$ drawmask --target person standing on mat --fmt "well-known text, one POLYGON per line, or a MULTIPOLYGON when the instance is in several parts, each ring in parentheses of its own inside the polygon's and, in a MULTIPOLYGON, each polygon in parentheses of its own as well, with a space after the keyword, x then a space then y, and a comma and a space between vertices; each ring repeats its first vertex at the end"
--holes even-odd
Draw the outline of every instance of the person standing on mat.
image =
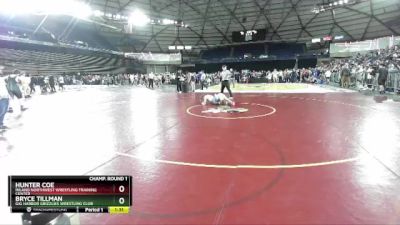
POLYGON ((230 84, 231 72, 228 70, 226 65, 224 65, 222 66, 221 79, 221 93, 223 93, 225 88, 226 87, 229 93, 231 99, 233 96, 230 88, 230 84))

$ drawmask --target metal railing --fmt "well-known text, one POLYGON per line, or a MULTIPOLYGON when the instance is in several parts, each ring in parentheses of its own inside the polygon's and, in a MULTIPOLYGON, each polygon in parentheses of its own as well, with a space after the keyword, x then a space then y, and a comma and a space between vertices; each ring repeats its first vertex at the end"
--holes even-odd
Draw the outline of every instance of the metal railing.
MULTIPOLYGON (((368 80, 367 74, 364 72, 357 72, 351 74, 349 87, 354 89, 363 89, 367 88, 373 90, 373 91, 377 91, 379 90, 378 79, 378 75, 372 76, 372 78, 368 80)), ((388 75, 387 80, 385 86, 386 91, 388 92, 399 93, 400 91, 400 71, 397 69, 390 69, 388 75)), ((333 72, 330 78, 330 82, 331 84, 335 84, 340 86, 341 81, 340 72, 333 72)))

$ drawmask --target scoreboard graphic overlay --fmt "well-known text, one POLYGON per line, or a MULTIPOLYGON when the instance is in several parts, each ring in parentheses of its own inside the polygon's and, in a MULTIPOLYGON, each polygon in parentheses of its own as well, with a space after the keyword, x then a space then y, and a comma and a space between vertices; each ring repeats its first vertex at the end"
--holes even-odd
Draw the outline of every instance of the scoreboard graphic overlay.
POLYGON ((129 213, 129 210, 132 205, 132 176, 9 176, 8 203, 12 213, 18 213, 109 213, 116 214, 123 213, 129 213))

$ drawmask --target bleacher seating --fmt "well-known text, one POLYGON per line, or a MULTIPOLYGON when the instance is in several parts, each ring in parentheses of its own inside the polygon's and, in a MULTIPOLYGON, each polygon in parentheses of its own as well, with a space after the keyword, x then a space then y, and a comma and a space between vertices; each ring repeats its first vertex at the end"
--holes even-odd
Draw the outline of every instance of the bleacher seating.
POLYGON ((124 64, 124 59, 121 57, 111 55, 107 56, 103 55, 84 55, 64 53, 59 53, 40 51, 24 50, 20 50, 8 48, 0 48, 0 65, 3 65, 10 70, 14 68, 25 71, 32 74, 61 74, 66 72, 101 73, 111 73, 124 72, 125 67, 124 64))
POLYGON ((225 58, 229 58, 230 56, 231 51, 231 47, 219 47, 221 48, 216 48, 204 51, 202 54, 201 58, 203 59, 210 60, 221 59, 225 58))
POLYGON ((245 45, 235 46, 234 49, 233 57, 242 58, 244 58, 244 55, 250 55, 253 57, 258 57, 261 55, 265 54, 265 51, 264 44, 249 44, 245 45))
POLYGON ((68 33, 64 31, 68 25, 70 18, 66 16, 55 16, 49 15, 49 17, 36 33, 37 24, 43 19, 40 17, 32 17, 28 19, 23 19, 17 18, 10 20, 0 14, 0 34, 5 35, 9 32, 12 32, 16 34, 26 34, 26 37, 32 40, 42 41, 54 43, 72 43, 75 41, 81 41, 87 43, 89 47, 101 49, 114 50, 116 52, 117 48, 109 42, 106 38, 99 34, 97 30, 92 25, 88 25, 88 23, 78 23, 73 26, 73 29, 68 29, 68 33))
POLYGON ((290 43, 273 43, 269 45, 268 46, 268 54, 276 57, 280 59, 287 59, 296 57, 296 55, 303 54, 305 51, 305 46, 304 44, 290 43))
POLYGON ((256 61, 261 60, 274 60, 278 59, 283 60, 291 60, 296 58, 296 57, 305 53, 305 44, 299 43, 255 43, 251 44, 247 44, 220 47, 206 50, 202 51, 201 59, 204 60, 227 62, 241 61, 243 60, 247 61, 252 60, 256 61))

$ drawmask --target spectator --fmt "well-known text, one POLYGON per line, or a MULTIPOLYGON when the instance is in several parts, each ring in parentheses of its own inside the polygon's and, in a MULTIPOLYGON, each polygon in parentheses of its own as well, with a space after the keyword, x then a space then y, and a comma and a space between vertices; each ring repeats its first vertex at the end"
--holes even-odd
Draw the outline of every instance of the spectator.
POLYGON ((196 86, 195 82, 196 76, 195 72, 194 74, 193 72, 190 76, 190 81, 191 91, 194 92, 195 92, 196 86))
POLYGON ((240 83, 240 73, 236 71, 234 74, 235 79, 237 83, 240 83))
POLYGON ((9 104, 9 94, 7 90, 5 79, 2 72, 3 67, 1 67, 0 70, 0 111, 0 130, 4 130, 8 128, 4 124, 4 119, 6 114, 8 110, 9 104))
POLYGON ((371 66, 368 66, 366 71, 367 79, 367 86, 368 88, 372 88, 372 74, 373 70, 371 66))
POLYGON ((150 89, 154 89, 154 73, 152 72, 150 72, 149 76, 148 74, 149 87, 150 89))
POLYGON ((325 72, 326 83, 329 84, 330 82, 331 77, 332 73, 330 69, 328 67, 327 70, 325 72))
POLYGON ((24 98, 30 97, 30 92, 31 94, 30 88, 31 78, 23 73, 17 78, 20 85, 21 91, 24 98))
POLYGON ((278 72, 275 68, 274 71, 272 73, 272 81, 275 83, 279 82, 278 81, 278 72))
POLYGON ((205 75, 204 71, 200 71, 200 78, 201 90, 205 89, 203 88, 206 87, 207 87, 206 74, 205 75))
POLYGON ((49 78, 50 92, 54 92, 52 93, 56 92, 55 85, 55 81, 54 76, 50 76, 49 78))
POLYGON ((349 65, 345 65, 342 69, 340 76, 341 76, 341 87, 348 88, 350 83, 350 78, 351 74, 349 69, 348 66, 349 65))
POLYGON ((230 79, 230 83, 231 83, 233 88, 235 88, 235 82, 234 71, 231 67, 230 71, 231 75, 230 79))
POLYGON ((31 95, 36 92, 35 85, 37 85, 37 77, 35 76, 31 76, 30 79, 29 87, 30 89, 30 95, 31 95))
POLYGON ((64 77, 62 76, 60 76, 58 80, 59 88, 59 90, 64 90, 64 77))
MULTIPOLYGON (((25 110, 26 109, 23 105, 22 100, 23 102, 23 95, 19 86, 17 83, 17 77, 20 73, 20 71, 19 70, 15 70, 14 69, 13 74, 9 75, 6 81, 6 85, 9 95, 10 93, 11 98, 15 99, 20 107, 21 112, 25 110)), ((13 111, 13 110, 10 106, 11 111, 13 111)))
POLYGON ((382 63, 379 68, 378 73, 379 73, 378 78, 379 92, 380 94, 384 94, 385 92, 385 86, 388 75, 388 70, 383 63, 382 63))
POLYGON ((179 70, 177 73, 176 78, 177 91, 178 93, 182 93, 182 84, 184 80, 182 73, 183 72, 179 70))

